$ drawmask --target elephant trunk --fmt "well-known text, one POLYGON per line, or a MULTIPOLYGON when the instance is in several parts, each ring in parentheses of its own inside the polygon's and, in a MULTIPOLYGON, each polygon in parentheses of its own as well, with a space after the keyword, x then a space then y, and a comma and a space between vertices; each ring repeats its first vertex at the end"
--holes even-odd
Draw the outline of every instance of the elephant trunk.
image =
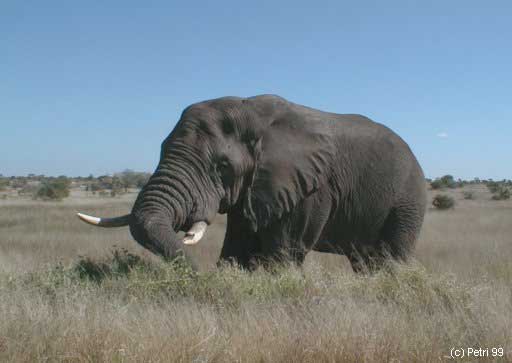
POLYGON ((195 173, 190 173, 190 163, 179 162, 175 159, 167 160, 163 159, 157 169, 140 193, 132 209, 130 227, 131 234, 140 244, 154 252, 165 257, 174 257, 182 249, 184 244, 195 244, 202 237, 207 225, 204 221, 195 219, 197 214, 198 205, 204 204, 200 186, 195 173), (178 239, 177 232, 184 229, 189 230, 183 240, 178 239))
POLYGON ((177 255, 178 252, 181 248, 181 242, 171 224, 171 220, 163 213, 157 211, 150 213, 144 213, 132 212, 132 221, 130 224, 130 231, 134 239, 144 247, 148 249, 154 253, 162 256, 171 258, 177 255))
POLYGON ((161 161, 157 169, 148 182, 140 192, 130 214, 124 216, 112 218, 99 218, 78 213, 78 217, 85 222, 99 227, 117 227, 129 225, 131 233, 135 240, 144 247, 161 256, 171 258, 183 251, 183 245, 189 245, 197 243, 203 235, 211 218, 216 212, 216 208, 211 208, 208 202, 211 198, 207 193, 208 188, 204 186, 204 173, 197 173, 198 165, 191 161, 179 161, 175 158, 170 160, 165 159, 161 161), (179 239, 176 233, 181 230, 187 230, 184 239, 179 239))

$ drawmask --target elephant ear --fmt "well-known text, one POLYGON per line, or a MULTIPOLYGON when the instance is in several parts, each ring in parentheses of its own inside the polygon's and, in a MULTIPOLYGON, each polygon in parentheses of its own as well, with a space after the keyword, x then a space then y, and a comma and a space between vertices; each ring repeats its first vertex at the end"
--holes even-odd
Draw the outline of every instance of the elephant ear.
POLYGON ((333 152, 332 142, 327 130, 320 132, 315 129, 315 125, 302 120, 275 120, 253 147, 256 163, 247 192, 244 204, 244 215, 250 220, 255 231, 269 224, 271 220, 280 218, 291 211, 305 198, 317 191, 326 181, 331 163, 333 152))

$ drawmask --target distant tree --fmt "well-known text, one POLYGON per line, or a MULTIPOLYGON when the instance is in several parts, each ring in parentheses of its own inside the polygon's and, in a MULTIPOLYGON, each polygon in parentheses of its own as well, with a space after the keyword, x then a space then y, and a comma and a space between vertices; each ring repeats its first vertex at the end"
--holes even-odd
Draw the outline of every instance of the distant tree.
POLYGON ((493 193, 493 194, 498 192, 501 186, 500 187, 500 183, 489 180, 486 184, 487 187, 490 192, 493 193))
POLYGON ((113 177, 108 175, 102 175, 104 176, 100 176, 97 178, 98 184, 99 182, 100 189, 112 189, 112 187, 113 177))
POLYGON ((142 188, 147 182, 150 176, 150 173, 137 172, 127 169, 121 172, 114 175, 119 178, 126 192, 128 191, 128 188, 142 188))
POLYGON ((499 186, 497 190, 494 193, 492 197, 492 200, 506 200, 510 199, 511 195, 511 193, 510 189, 504 186, 499 186))
POLYGON ((461 188, 465 186, 465 185, 469 183, 468 182, 460 178, 459 178, 456 183, 455 186, 459 188, 461 188))
POLYGON ((434 190, 441 189, 443 186, 442 182, 438 179, 435 180, 430 183, 432 189, 434 190))
POLYGON ((26 186, 28 181, 26 177, 16 177, 12 176, 10 182, 10 186, 14 189, 20 189, 26 186))
POLYGON ((431 188, 435 190, 437 189, 450 188, 455 188, 458 186, 462 186, 462 182, 461 180, 458 184, 452 175, 445 175, 440 178, 438 178, 435 180, 431 182, 431 188))
POLYGON ((147 183, 148 182, 151 175, 148 173, 139 173, 136 183, 136 187, 139 188, 143 188, 147 183))
POLYGON ((58 178, 52 178, 47 180, 43 182, 37 191, 35 197, 39 199, 48 200, 61 200, 69 196, 69 189, 71 182, 67 177, 63 176, 59 176, 58 178))
POLYGON ((451 175, 446 175, 440 178, 440 179, 443 185, 449 188, 455 188, 457 184, 456 183, 453 176, 451 175))
POLYGON ((1 177, 0 178, 0 191, 6 190, 9 185, 9 180, 7 178, 1 177))
POLYGON ((122 181, 118 176, 114 176, 112 179, 111 194, 112 197, 114 197, 123 193, 125 189, 124 185, 122 181))

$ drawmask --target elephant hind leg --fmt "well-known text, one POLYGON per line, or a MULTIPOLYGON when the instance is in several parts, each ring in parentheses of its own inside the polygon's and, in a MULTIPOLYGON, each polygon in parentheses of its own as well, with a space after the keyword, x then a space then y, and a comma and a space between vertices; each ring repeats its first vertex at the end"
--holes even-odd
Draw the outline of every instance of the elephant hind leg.
POLYGON ((397 261, 405 263, 411 254, 420 232, 421 226, 423 222, 424 212, 420 206, 403 206, 393 209, 389 215, 381 232, 380 239, 381 249, 385 251, 391 257, 397 261))
POLYGON ((362 248, 354 248, 347 256, 351 264, 351 266, 354 272, 359 274, 364 273, 373 273, 379 271, 383 266, 386 260, 385 253, 374 246, 365 246, 362 248))
POLYGON ((355 273, 368 272, 375 272, 381 269, 386 263, 390 259, 400 262, 406 262, 412 251, 419 234, 423 219, 424 212, 419 208, 409 207, 399 207, 392 210, 388 216, 380 233, 378 241, 371 243, 367 243, 354 247, 351 253, 347 255, 351 263, 353 269, 355 273))

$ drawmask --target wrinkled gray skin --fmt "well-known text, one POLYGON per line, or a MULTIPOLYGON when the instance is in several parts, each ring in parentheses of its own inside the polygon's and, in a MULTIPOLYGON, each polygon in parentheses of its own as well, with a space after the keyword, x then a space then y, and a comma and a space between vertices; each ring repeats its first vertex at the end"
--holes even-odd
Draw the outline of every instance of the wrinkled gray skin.
POLYGON ((183 248, 175 231, 186 230, 199 221, 211 222, 217 213, 227 213, 227 229, 220 259, 237 263, 242 267, 250 269, 267 261, 293 261, 301 265, 307 252, 313 250, 347 255, 355 271, 361 271, 364 263, 377 269, 388 256, 398 260, 405 260, 412 250, 422 225, 426 203, 424 175, 415 157, 405 142, 391 130, 360 115, 328 113, 292 103, 278 96, 263 95, 249 98, 225 97, 195 104, 185 109, 175 128, 162 144, 160 163, 134 204, 130 225, 132 236, 143 246, 160 255, 173 257, 183 248))

